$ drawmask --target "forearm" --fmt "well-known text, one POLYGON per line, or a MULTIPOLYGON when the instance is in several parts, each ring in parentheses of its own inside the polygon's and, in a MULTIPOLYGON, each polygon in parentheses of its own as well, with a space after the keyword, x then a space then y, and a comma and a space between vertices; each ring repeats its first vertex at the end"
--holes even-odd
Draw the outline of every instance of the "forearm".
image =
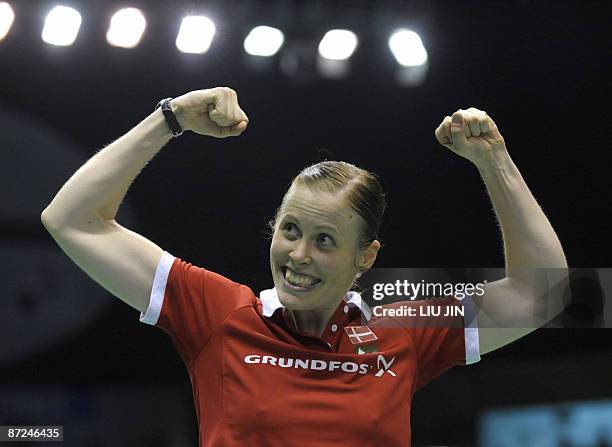
POLYGON ((495 150, 481 160, 477 165, 491 199, 503 233, 507 276, 512 277, 533 268, 566 268, 567 265, 561 244, 553 228, 531 193, 520 173, 507 152, 495 150))
POLYGON ((146 165, 172 137, 161 111, 157 109, 130 131, 95 155, 76 171, 60 190, 47 208, 43 211, 43 220, 49 227, 59 227, 84 224, 93 220, 111 220, 115 218, 119 207, 132 182, 146 165))

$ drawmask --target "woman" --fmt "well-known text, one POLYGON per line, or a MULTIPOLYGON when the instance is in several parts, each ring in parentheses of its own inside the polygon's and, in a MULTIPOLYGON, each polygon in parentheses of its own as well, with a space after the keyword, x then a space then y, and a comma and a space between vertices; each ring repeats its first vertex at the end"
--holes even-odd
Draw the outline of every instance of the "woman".
POLYGON ((256 296, 249 288, 177 258, 114 221, 119 205, 136 175, 171 138, 186 130, 215 137, 240 136, 249 120, 238 104, 236 92, 226 87, 191 92, 175 99, 162 101, 162 106, 125 135, 95 155, 73 175, 42 214, 42 222, 66 254, 97 282, 141 313, 141 321, 159 326, 169 333, 190 374, 200 431, 200 445, 253 446, 327 446, 350 445, 395 446, 411 444, 409 417, 413 392, 455 364, 465 364, 532 331, 536 326, 514 327, 536 313, 548 320, 562 309, 561 299, 545 295, 554 286, 535 277, 535 267, 567 268, 560 242, 507 153, 503 139, 490 116, 473 107, 446 117, 435 132, 438 142, 474 163, 486 184, 504 235, 507 278, 487 284, 484 297, 474 297, 472 310, 481 328, 467 327, 467 317, 455 316, 450 323, 435 327, 402 327, 401 321, 375 317, 351 287, 360 274, 373 266, 381 246, 377 238, 386 200, 374 175, 345 162, 323 162, 305 169, 294 180, 275 216, 269 260, 275 287, 256 296))

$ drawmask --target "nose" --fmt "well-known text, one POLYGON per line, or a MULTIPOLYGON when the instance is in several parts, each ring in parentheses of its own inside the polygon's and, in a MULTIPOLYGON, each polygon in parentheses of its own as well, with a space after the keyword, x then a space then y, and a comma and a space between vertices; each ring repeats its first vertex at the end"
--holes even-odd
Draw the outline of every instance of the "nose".
POLYGON ((289 254, 291 261, 296 265, 302 265, 311 263, 310 251, 309 242, 304 238, 299 239, 301 240, 295 242, 289 254))

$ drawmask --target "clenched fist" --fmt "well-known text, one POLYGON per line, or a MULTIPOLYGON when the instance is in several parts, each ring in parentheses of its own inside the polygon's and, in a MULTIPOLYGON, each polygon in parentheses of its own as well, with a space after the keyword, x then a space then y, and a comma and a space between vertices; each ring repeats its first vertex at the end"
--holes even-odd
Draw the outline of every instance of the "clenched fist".
POLYGON ((435 136, 440 143, 454 152, 466 158, 477 165, 487 157, 496 151, 506 151, 505 143, 494 121, 483 111, 472 107, 466 110, 460 109, 450 116, 446 116, 440 125, 435 131, 435 136))
POLYGON ((184 130, 190 130, 199 134, 221 138, 240 135, 247 127, 249 119, 239 105, 236 92, 228 87, 216 87, 216 88, 192 91, 172 100, 171 107, 179 123, 184 130))

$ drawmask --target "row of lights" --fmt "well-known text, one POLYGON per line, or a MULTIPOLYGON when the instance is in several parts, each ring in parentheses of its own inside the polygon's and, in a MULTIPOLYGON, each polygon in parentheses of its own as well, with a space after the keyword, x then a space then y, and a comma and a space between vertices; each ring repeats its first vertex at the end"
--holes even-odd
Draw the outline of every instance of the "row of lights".
MULTIPOLYGON (((42 40, 50 45, 63 46, 72 45, 76 40, 82 20, 81 15, 76 9, 64 6, 55 6, 46 16, 42 33, 42 40)), ((146 20, 142 12, 135 8, 123 8, 113 15, 105 38, 111 46, 123 48, 133 48, 138 45, 145 31, 146 20)), ((200 54, 205 53, 210 48, 216 29, 212 20, 204 16, 188 16, 183 18, 176 40, 176 46, 181 52, 200 54)), ((389 48, 399 65, 405 67, 421 66, 427 63, 428 56, 421 39, 415 32, 405 29, 398 29, 388 39, 389 48)), ((353 31, 341 29, 335 29, 327 32, 318 44, 318 51, 321 58, 334 61, 346 60, 350 58, 358 46, 358 37, 353 31)), ((244 41, 244 50, 250 55, 262 57, 273 57, 281 48, 284 42, 284 35, 281 30, 267 26, 257 26, 250 31, 244 41)), ((0 2, 0 42, 10 30, 15 17, 14 12, 8 2, 0 2)))

